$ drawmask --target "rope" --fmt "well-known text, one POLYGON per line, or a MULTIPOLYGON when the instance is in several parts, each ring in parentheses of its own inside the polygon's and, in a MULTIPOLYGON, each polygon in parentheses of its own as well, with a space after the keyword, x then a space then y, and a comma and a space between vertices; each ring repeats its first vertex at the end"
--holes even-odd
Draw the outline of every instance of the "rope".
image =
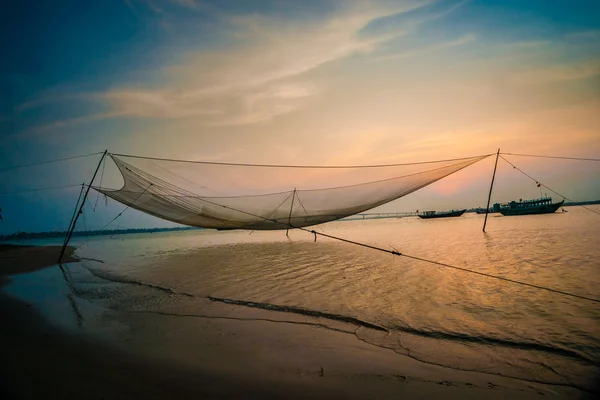
POLYGON ((266 220, 267 220, 273 216, 273 215, 294 193, 290 193, 275 209, 268 215, 267 214, 266 220))
MULTIPOLYGON (((144 191, 140 193, 140 194, 132 203, 128 205, 116 216, 109 222, 96 232, 96 236, 99 232, 101 232, 105 229, 124 213, 127 210, 149 189, 152 185, 151 183, 144 191)), ((76 247, 75 247, 74 251, 78 249, 89 242, 90 239, 86 239, 83 243, 76 247)))
MULTIPOLYGON (((600 300, 559 290, 502 277, 455 266, 439 262, 401 253, 396 250, 390 250, 375 246, 355 241, 300 227, 296 228, 291 224, 264 217, 251 213, 236 209, 231 207, 218 204, 199 198, 200 200, 245 214, 256 217, 279 224, 288 228, 295 228, 313 234, 315 242, 317 235, 325 237, 366 248, 383 252, 397 256, 401 256, 449 268, 490 278, 543 290, 576 298, 590 301, 600 303, 600 300)), ((113 221, 121 215, 126 210, 123 210, 113 221)))
POLYGON ((466 272, 504 281, 521 285, 543 290, 576 298, 590 301, 600 303, 600 299, 596 299, 568 292, 533 284, 499 276, 481 272, 459 267, 439 262, 418 257, 405 254, 400 254, 403 256, 408 258, 433 264, 466 272))
MULTIPOLYGON (((118 159, 112 158, 130 172, 142 180, 150 182, 152 181, 157 183, 157 186, 162 186, 171 191, 180 194, 181 197, 192 197, 196 198, 200 195, 182 188, 178 187, 139 169, 118 159)), ((343 186, 331 187, 324 189, 307 189, 297 190, 297 192, 309 192, 329 190, 356 187, 392 181, 404 178, 411 177, 445 169, 449 167, 455 167, 461 163, 442 166, 419 172, 387 178, 379 180, 343 186)), ((211 198, 217 198, 221 199, 225 198, 248 197, 246 198, 268 196, 272 195, 288 193, 288 190, 280 192, 257 194, 242 196, 203 196, 202 199, 211 198)), ((490 155, 485 155, 476 160, 442 176, 435 180, 438 180, 450 175, 481 161, 490 155)), ((434 180, 418 187, 413 187, 411 192, 436 181, 434 180)), ((124 193, 136 193, 136 191, 131 191, 120 189, 119 192, 124 193)), ((98 190, 110 190, 112 189, 94 186, 93 187, 98 190)), ((387 200, 388 202, 403 196, 392 196, 387 200)), ((176 195, 170 194, 164 194, 163 197, 176 197, 176 195)), ((470 161, 475 158, 469 158, 470 161)), ((405 192, 403 195, 409 194, 405 192)))
POLYGON ((425 262, 474 274, 525 286, 547 291, 593 302, 600 303, 600 300, 555 289, 528 283, 490 274, 484 273, 439 262, 401 253, 396 250, 390 250, 375 246, 315 231, 300 227, 297 228, 288 223, 288 224, 279 221, 266 218, 250 213, 234 209, 230 207, 221 205, 222 207, 253 216, 262 218, 281 225, 301 230, 310 233, 314 235, 314 242, 316 239, 317 235, 325 237, 351 244, 383 252, 397 256, 401 256, 425 262))
POLYGON ((155 163, 154 165, 160 169, 164 170, 166 172, 171 174, 176 177, 189 183, 201 189, 207 189, 207 186, 203 185, 199 185, 199 184, 188 179, 165 168, 155 163))
POLYGON ((570 160, 589 161, 600 161, 600 159, 594 158, 590 158, 568 157, 558 156, 536 155, 526 154, 510 153, 501 153, 499 154, 516 156, 531 157, 541 158, 558 159, 570 160))
POLYGON ((363 243, 350 240, 319 232, 317 232, 314 230, 310 230, 303 228, 296 228, 310 233, 314 234, 316 242, 316 235, 318 235, 326 237, 340 241, 356 245, 367 248, 384 252, 394 255, 398 256, 402 256, 403 254, 397 251, 393 250, 389 250, 375 246, 370 245, 363 243))
MULTIPOLYGON (((79 203, 82 197, 85 187, 85 183, 82 183, 80 193, 76 203, 72 217, 67 230, 66 232, 69 232, 77 214, 79 203)), ((66 242, 67 236, 65 236, 65 241, 64 239, 63 246, 64 246, 66 242)))
MULTIPOLYGON (((567 197, 557 192, 551 188, 540 182, 519 168, 502 156, 500 156, 503 160, 509 164, 515 169, 523 174, 529 178, 537 184, 544 187, 545 188, 559 196, 563 197, 563 198, 572 202, 576 202, 574 200, 567 197)), ((583 205, 579 206, 582 207, 589 211, 590 211, 596 214, 600 215, 600 212, 590 208, 583 205)))
POLYGON ((279 168, 295 168, 318 169, 341 169, 364 168, 377 168, 401 166, 416 165, 455 161, 459 161, 477 158, 484 158, 493 155, 494 153, 469 157, 440 160, 419 162, 387 164, 367 165, 326 166, 306 165, 292 165, 270 164, 233 163, 223 162, 214 162, 202 161, 184 160, 164 158, 150 157, 137 156, 125 154, 109 153, 113 156, 152 160, 187 163, 211 165, 231 166, 254 167, 279 168))
MULTIPOLYGON (((304 211, 307 217, 310 217, 310 215, 304 206, 300 198, 296 192, 296 198, 298 201, 300 205, 304 211)), ((321 225, 316 225, 316 227, 320 229, 323 233, 325 231, 319 226, 321 225)), ((315 236, 315 240, 316 242, 316 238, 315 236)))
MULTIPOLYGON (((227 206, 215 203, 205 199, 196 196, 199 200, 244 214, 255 217, 281 225, 287 228, 294 228, 313 234, 316 242, 317 235, 370 249, 383 252, 397 256, 403 256, 412 259, 425 262, 474 274, 511 283, 530 287, 593 302, 600 303, 600 300, 555 289, 528 283, 490 274, 484 273, 439 262, 401 253, 396 250, 390 250, 375 246, 355 241, 300 227, 295 227, 291 224, 279 221, 227 206)), ((131 206, 129 204, 125 209, 103 228, 102 227, 101 231, 109 225, 131 206)), ((152 184, 131 203, 132 206, 137 200, 152 184)))
POLYGON ((21 193, 38 191, 49 190, 60 189, 80 186, 80 184, 70 184, 72 185, 67 185, 51 187, 39 188, 29 189, 17 191, 8 192, 4 192, 0 193, 0 195, 9 195, 21 193))
POLYGON ((82 209, 82 214, 84 230, 84 234, 87 241, 88 240, 88 236, 86 220, 85 211, 84 213, 82 209))
MULTIPOLYGON (((106 156, 103 160, 103 164, 100 181, 99 186, 102 186, 104 172, 106 164, 106 156)), ((97 193, 97 197, 93 208, 94 213, 96 210, 100 194, 99 190, 97 193)))
MULTIPOLYGON (((584 296, 560 290, 498 276, 427 259, 415 256, 404 254, 396 250, 391 250, 355 241, 300 227, 293 226, 290 222, 286 223, 262 216, 210 201, 206 198, 202 198, 192 193, 185 192, 186 196, 193 197, 209 204, 210 204, 275 223, 287 228, 294 228, 313 234, 316 242, 317 235, 378 251, 384 252, 396 256, 403 256, 407 258, 461 271, 524 286, 572 297, 579 299, 600 303, 599 299, 584 296)), ((110 154, 116 156, 139 158, 168 161, 177 161, 202 164, 244 166, 261 167, 313 168, 352 168, 377 167, 403 165, 411 165, 409 164, 376 165, 366 166, 296 166, 244 164, 220 163, 212 162, 190 161, 176 160, 146 157, 138 157, 120 154, 110 154)), ((150 184, 136 199, 100 230, 102 231, 124 213, 131 206, 152 186, 152 181, 150 184)), ((535 179, 519 169, 503 157, 502 158, 507 162, 534 181, 540 183, 535 179)), ((544 185, 544 187, 566 199, 566 197, 556 192, 544 185)), ((180 193, 184 193, 181 189, 177 188, 180 193)), ((78 248, 84 245, 88 241, 77 247, 78 248)), ((453 159, 455 160, 465 160, 464 159, 453 159)), ((489 155, 479 157, 486 157, 493 154, 489 155)))
POLYGON ((503 277, 456 266, 423 258, 402 253, 395 250, 390 250, 362 243, 318 232, 314 230, 310 230, 303 228, 298 229, 314 234, 315 240, 317 235, 360 246, 398 256, 402 256, 408 258, 440 266, 457 270, 507 282, 530 287, 555 293, 593 302, 600 303, 600 299, 597 299, 576 294, 556 289, 546 287, 503 277))
POLYGON ((151 183, 144 191, 140 193, 140 194, 132 203, 128 205, 116 216, 108 223, 102 228, 99 230, 102 231, 118 218, 134 204, 152 185, 151 183))
POLYGON ((52 163, 64 161, 80 158, 96 155, 104 153, 102 152, 95 152, 97 153, 93 153, 87 154, 74 156, 57 159, 22 165, 14 166, 10 167, 0 168, 0 171, 4 171, 28 167, 40 165, 52 163))
MULTIPOLYGON (((294 188, 294 190, 292 193, 292 198, 291 205, 288 217, 288 224, 291 228, 292 227, 291 222, 291 218, 293 210, 294 202, 294 200, 296 196, 296 188, 294 188)), ((289 228, 286 232, 286 236, 288 236, 289 228)))

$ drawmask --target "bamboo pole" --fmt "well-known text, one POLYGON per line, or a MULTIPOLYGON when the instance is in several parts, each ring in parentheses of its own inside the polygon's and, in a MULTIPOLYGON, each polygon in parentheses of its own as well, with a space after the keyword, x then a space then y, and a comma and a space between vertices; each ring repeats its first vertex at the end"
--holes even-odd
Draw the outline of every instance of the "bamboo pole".
POLYGON ((89 185, 88 186, 84 196, 71 227, 67 234, 65 241, 58 259, 58 263, 60 263, 70 240, 73 232, 76 226, 77 221, 82 212, 86 200, 92 185, 102 163, 107 153, 107 150, 105 150, 97 166, 89 185))
MULTIPOLYGON (((68 228, 67 231, 68 232, 70 231, 76 216, 77 210, 79 206, 81 198, 82 198, 85 188, 85 182, 82 184, 79 196, 75 206, 73 214, 68 228)), ((66 241, 66 236, 65 239, 63 242, 63 247, 66 241)))
POLYGON ((494 169, 492 178, 489 192, 488 197, 486 210, 483 228, 482 231, 485 232, 485 228, 487 223, 487 219, 489 211, 490 202, 492 193, 493 186, 496 172, 498 159, 500 150, 500 147, 497 152, 494 169))
MULTIPOLYGON (((291 217, 293 209, 294 201, 294 200, 296 196, 296 187, 293 192, 293 193, 290 210, 288 218, 288 226, 291 226, 291 217)), ((286 237, 289 237, 288 231, 289 233, 289 227, 286 231, 286 237)))

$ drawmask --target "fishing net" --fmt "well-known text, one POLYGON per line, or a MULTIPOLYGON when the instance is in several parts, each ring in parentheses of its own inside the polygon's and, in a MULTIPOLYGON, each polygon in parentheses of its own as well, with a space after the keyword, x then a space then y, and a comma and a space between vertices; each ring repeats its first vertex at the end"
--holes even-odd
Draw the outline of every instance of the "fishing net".
POLYGON ((489 155, 457 159, 416 163, 362 166, 293 166, 217 163, 160 159, 110 154, 125 181, 121 189, 115 190, 104 187, 93 187, 98 191, 130 207, 163 219, 190 226, 220 229, 272 230, 304 227, 324 223, 360 213, 402 197, 483 159, 489 155))

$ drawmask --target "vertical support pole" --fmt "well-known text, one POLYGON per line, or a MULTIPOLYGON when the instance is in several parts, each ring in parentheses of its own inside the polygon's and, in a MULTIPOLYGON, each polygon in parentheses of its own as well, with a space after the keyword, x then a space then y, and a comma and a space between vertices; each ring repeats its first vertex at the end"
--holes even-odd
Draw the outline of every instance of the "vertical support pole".
POLYGON ((488 196, 486 211, 485 216, 484 223, 482 231, 485 232, 485 228, 487 223, 487 218, 488 216, 490 203, 492 192, 495 176, 500 149, 500 147, 497 152, 494 169, 492 179, 488 196))
MULTIPOLYGON (((67 232, 69 232, 70 231, 76 216, 76 215, 80 202, 81 199, 85 189, 85 181, 82 185, 78 199, 76 203, 72 217, 70 221, 69 228, 68 226, 67 232)), ((63 246, 66 240, 66 236, 64 241, 63 242, 63 246)))
MULTIPOLYGON (((296 196, 296 187, 293 192, 291 204, 290 210, 288 218, 288 226, 291 226, 291 217, 293 209, 294 201, 294 200, 296 196)), ((288 231, 289 233, 289 227, 286 231, 286 237, 289 237, 288 231)))
POLYGON ((80 204, 79 209, 68 232, 60 254, 58 259, 58 263, 60 263, 70 240, 80 214, 81 214, 86 200, 92 185, 102 163, 107 153, 107 150, 105 150, 98 164, 90 182, 88 186, 82 201, 80 204))

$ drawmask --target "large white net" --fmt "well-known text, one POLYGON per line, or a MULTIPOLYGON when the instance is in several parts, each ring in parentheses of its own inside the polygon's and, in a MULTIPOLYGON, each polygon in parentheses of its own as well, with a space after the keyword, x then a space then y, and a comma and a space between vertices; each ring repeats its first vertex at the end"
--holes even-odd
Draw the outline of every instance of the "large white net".
POLYGON ((190 226, 221 229, 273 230, 305 227, 335 220, 366 211, 411 193, 489 156, 485 155, 458 159, 415 163, 363 166, 285 166, 199 162, 148 158, 110 154, 124 179, 123 188, 116 190, 100 187, 93 188, 128 206, 163 219, 190 226))

